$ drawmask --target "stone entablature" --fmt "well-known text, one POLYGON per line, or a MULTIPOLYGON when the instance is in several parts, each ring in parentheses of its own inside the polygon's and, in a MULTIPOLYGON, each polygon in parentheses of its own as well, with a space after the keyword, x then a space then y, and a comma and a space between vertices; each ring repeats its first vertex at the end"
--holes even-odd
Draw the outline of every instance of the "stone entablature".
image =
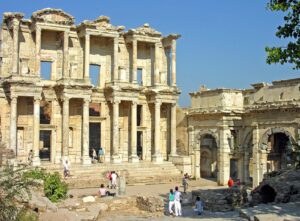
POLYGON ((25 161, 30 150, 34 152, 33 164, 38 166, 46 153, 48 162, 58 163, 65 158, 69 158, 71 162, 87 164, 91 163, 90 157, 92 148, 104 147, 105 152, 105 161, 116 163, 127 161, 135 163, 141 160, 159 162, 169 159, 169 156, 176 156, 176 107, 180 92, 176 83, 176 40, 181 36, 176 34, 165 36, 147 25, 124 32, 125 27, 111 25, 109 16, 101 16, 91 22, 86 20, 76 25, 73 16, 59 9, 46 8, 33 13, 30 19, 24 19, 23 13, 5 13, 1 27, 0 46, 0 128, 4 143, 15 151, 18 160, 25 161), (45 76, 46 70, 41 68, 44 62, 50 65, 49 76, 45 76), (89 73, 92 66, 98 67, 97 72, 89 73))

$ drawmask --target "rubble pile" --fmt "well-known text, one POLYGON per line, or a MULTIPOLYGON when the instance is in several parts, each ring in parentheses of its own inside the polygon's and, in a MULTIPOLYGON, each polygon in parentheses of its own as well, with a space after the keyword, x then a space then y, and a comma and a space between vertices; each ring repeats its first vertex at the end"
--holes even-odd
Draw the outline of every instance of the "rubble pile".
POLYGON ((251 201, 251 205, 257 205, 261 203, 279 203, 296 202, 300 202, 300 169, 292 169, 285 171, 280 171, 275 174, 274 171, 270 176, 265 178, 260 184, 259 186, 254 189, 251 193, 252 197, 251 201))
POLYGON ((201 197, 200 198, 204 203, 204 209, 207 210, 215 212, 225 212, 234 210, 237 207, 241 206, 243 202, 244 196, 244 191, 237 187, 233 187, 235 188, 214 189, 198 190, 192 191, 192 201, 195 202, 197 196, 201 197))

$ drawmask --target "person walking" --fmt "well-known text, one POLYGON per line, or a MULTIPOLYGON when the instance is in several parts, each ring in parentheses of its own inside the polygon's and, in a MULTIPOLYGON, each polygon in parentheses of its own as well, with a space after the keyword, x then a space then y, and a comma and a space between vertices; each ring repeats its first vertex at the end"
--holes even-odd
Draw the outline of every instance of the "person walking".
POLYGON ((92 160, 94 164, 95 163, 97 159, 97 154, 95 148, 93 148, 92 156, 92 160))
POLYGON ((174 213, 172 208, 174 207, 174 194, 173 189, 170 189, 169 196, 169 211, 170 215, 174 215, 174 213))
POLYGON ((184 188, 184 192, 186 195, 186 191, 188 187, 188 174, 186 173, 183 178, 182 180, 183 190, 184 188))
POLYGON ((68 177, 69 175, 70 177, 70 165, 68 161, 69 160, 65 160, 63 164, 64 168, 64 178, 68 177))
POLYGON ((177 186, 175 187, 174 200, 175 212, 175 216, 182 216, 181 200, 181 192, 179 191, 177 186))

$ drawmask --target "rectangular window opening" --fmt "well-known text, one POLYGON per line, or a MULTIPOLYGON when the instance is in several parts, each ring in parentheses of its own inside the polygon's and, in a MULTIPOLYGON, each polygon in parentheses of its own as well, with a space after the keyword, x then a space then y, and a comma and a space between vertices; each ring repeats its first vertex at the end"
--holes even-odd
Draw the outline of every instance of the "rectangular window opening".
POLYGON ((100 75, 101 67, 100 65, 90 64, 89 66, 89 70, 91 82, 93 85, 97 87, 98 85, 99 87, 100 81, 100 75))
POLYGON ((50 61, 41 61, 41 78, 45 80, 51 80, 52 66, 52 62, 50 61))
POLYGON ((137 81, 138 85, 142 86, 143 84, 143 74, 142 76, 143 72, 143 69, 142 68, 138 68, 137 71, 137 81))
POLYGON ((142 105, 137 105, 137 126, 142 126, 142 105))

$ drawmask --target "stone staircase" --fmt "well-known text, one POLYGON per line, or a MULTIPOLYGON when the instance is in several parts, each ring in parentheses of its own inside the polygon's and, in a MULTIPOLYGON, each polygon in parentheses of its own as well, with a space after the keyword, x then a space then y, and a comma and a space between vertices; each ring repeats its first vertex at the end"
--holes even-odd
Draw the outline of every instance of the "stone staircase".
MULTIPOLYGON (((172 162, 165 161, 159 164, 155 164, 151 162, 127 163, 115 164, 105 163, 101 163, 93 164, 89 166, 85 166, 78 164, 72 164, 70 168, 71 173, 71 177, 67 177, 66 181, 69 185, 70 188, 82 188, 99 187, 101 183, 108 185, 108 180, 106 177, 106 173, 109 171, 115 171, 119 174, 123 173, 126 177, 126 183, 129 185, 135 185, 156 184, 177 182, 181 183, 182 175, 180 171, 176 168, 172 162)), ((61 175, 63 172, 63 165, 45 164, 41 166, 51 172, 59 172, 61 175)))

